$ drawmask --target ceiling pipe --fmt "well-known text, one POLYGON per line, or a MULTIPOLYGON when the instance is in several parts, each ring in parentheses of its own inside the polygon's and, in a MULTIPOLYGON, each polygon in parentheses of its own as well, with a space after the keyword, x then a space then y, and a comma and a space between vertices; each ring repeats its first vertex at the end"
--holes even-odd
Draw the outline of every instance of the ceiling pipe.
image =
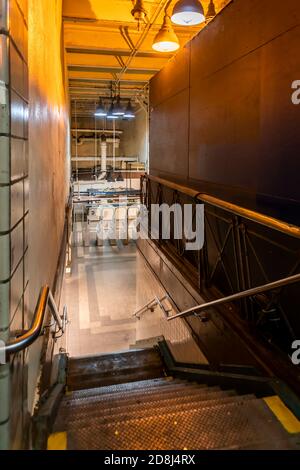
POLYGON ((137 53, 144 42, 149 32, 157 19, 166 6, 169 2, 169 0, 160 0, 159 4, 156 9, 154 13, 143 31, 139 40, 127 62, 124 68, 119 74, 118 78, 117 83, 119 83, 122 76, 125 74, 129 67, 133 59, 137 53))
POLYGON ((128 45, 131 51, 133 51, 135 46, 134 45, 134 44, 130 37, 128 27, 122 26, 119 27, 120 31, 123 38, 128 45))

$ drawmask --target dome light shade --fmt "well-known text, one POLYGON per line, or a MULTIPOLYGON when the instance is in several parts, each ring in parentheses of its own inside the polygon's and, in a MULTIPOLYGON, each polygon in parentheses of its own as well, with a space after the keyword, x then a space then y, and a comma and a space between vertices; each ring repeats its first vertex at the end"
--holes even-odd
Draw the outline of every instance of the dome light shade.
POLYGON ((178 50, 180 46, 178 38, 176 34, 173 29, 169 15, 165 15, 163 24, 160 30, 156 36, 153 43, 152 48, 159 52, 172 52, 178 50))
POLYGON ((96 117, 103 117, 103 118, 107 116, 107 111, 104 106, 103 103, 102 99, 100 97, 99 103, 96 109, 95 114, 96 117))
POLYGON ((171 18, 173 23, 180 25, 191 26, 197 25, 205 21, 205 16, 203 6, 199 0, 180 0, 175 6, 173 10, 172 16, 171 18))
POLYGON ((109 110, 107 115, 107 119, 111 120, 115 120, 118 119, 119 116, 118 116, 114 114, 115 108, 114 103, 112 102, 109 110))
POLYGON ((120 96, 118 96, 116 104, 113 111, 113 115, 119 117, 123 117, 125 113, 125 112, 121 104, 120 96))
POLYGON ((129 119, 133 119, 135 118, 135 114, 133 109, 132 107, 131 100, 129 100, 128 105, 125 112, 124 117, 124 118, 129 119))

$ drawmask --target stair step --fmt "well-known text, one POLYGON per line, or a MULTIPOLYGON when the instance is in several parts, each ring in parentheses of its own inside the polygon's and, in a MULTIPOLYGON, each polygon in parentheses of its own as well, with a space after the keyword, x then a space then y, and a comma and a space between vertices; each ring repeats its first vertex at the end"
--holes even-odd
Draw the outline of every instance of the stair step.
POLYGON ((176 385, 163 387, 163 391, 158 387, 151 389, 147 389, 143 391, 137 390, 139 391, 126 391, 109 395, 108 394, 77 399, 64 398, 62 404, 62 408, 67 408, 79 406, 86 406, 89 404, 92 406, 96 403, 106 402, 110 404, 119 403, 123 400, 123 401, 127 402, 138 399, 142 399, 143 401, 152 400, 155 398, 159 399, 163 397, 168 398, 187 395, 193 393, 198 393, 205 389, 209 393, 212 391, 221 390, 217 387, 209 387, 198 385, 186 385, 178 384, 176 385))
MULTIPOLYGON (((161 413, 167 413, 186 410, 197 408, 199 410, 205 407, 217 404, 228 403, 240 399, 233 390, 225 392, 217 392, 209 394, 196 395, 192 396, 149 402, 141 402, 113 408, 93 408, 89 410, 82 409, 80 413, 72 413, 72 409, 67 416, 62 416, 60 420, 57 422, 56 431, 70 429, 75 426, 80 426, 84 427, 89 424, 96 423, 108 424, 109 423, 155 415, 161 413), (67 427, 64 423, 68 423, 67 427)), ((256 398, 252 395, 242 397, 246 400, 256 398)))
POLYGON ((80 450, 144 450, 219 449, 251 447, 252 444, 263 447, 266 443, 283 442, 286 448, 290 448, 287 434, 262 400, 256 399, 247 399, 241 398, 230 403, 213 405, 206 408, 169 413, 159 414, 142 418, 128 420, 117 423, 98 424, 93 422, 92 426, 78 426, 68 432, 68 448, 80 450))
POLYGON ((145 395, 141 394, 134 396, 125 396, 121 397, 117 400, 102 400, 81 402, 80 405, 77 401, 74 407, 71 403, 67 406, 61 407, 61 410, 65 412, 72 418, 76 413, 80 414, 81 410, 84 410, 84 413, 90 412, 94 413, 101 412, 108 410, 112 411, 124 408, 126 409, 130 406, 142 406, 151 407, 153 403, 160 403, 165 404, 180 401, 184 402, 195 397, 199 400, 204 400, 209 399, 212 397, 217 397, 236 396, 236 392, 231 390, 227 391, 223 391, 214 386, 208 389, 204 388, 196 389, 196 388, 184 393, 157 393, 149 395, 145 401, 143 396, 145 395))
POLYGON ((187 381, 183 381, 178 379, 174 379, 170 377, 171 378, 161 378, 127 383, 119 384, 97 388, 87 389, 72 392, 71 398, 76 399, 108 394, 112 395, 115 393, 119 393, 123 391, 129 391, 138 390, 142 391, 154 388, 160 387, 164 387, 176 384, 187 383, 187 381))
POLYGON ((147 348, 156 346, 159 342, 164 341, 164 337, 162 336, 155 336, 155 337, 144 339, 138 340, 134 345, 130 345, 128 349, 133 350, 139 348, 147 348))
POLYGON ((139 368, 130 368, 124 369, 120 372, 114 371, 101 372, 92 374, 85 374, 71 375, 68 377, 67 384, 69 390, 81 390, 89 388, 94 388, 116 384, 126 383, 152 379, 162 377, 164 373, 162 366, 150 366, 152 365, 138 369, 139 368))
POLYGON ((164 368, 158 351, 153 349, 149 349, 129 351, 107 355, 86 357, 82 358, 71 358, 68 362, 68 376, 67 383, 69 390, 79 390, 122 383, 126 383, 156 378, 164 376, 164 368))

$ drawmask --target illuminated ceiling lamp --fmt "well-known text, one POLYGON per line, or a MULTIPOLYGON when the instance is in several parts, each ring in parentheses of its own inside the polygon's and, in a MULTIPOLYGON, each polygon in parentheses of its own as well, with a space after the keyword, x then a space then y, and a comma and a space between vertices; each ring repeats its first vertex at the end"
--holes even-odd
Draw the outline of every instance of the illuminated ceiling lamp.
POLYGON ((172 16, 171 18, 173 23, 180 25, 188 26, 192 26, 197 25, 203 22, 205 22, 205 18, 203 6, 199 0, 179 0, 173 10, 172 16))
POLYGON ((103 104, 102 98, 100 98, 99 103, 95 111, 95 115, 96 117, 100 117, 104 118, 106 117, 108 113, 104 105, 103 104))
POLYGON ((125 111, 122 106, 121 102, 120 95, 118 95, 116 105, 114 106, 113 115, 119 117, 123 117, 125 113, 125 111))
POLYGON ((136 117, 131 103, 131 100, 129 100, 128 103, 128 105, 125 112, 124 117, 126 119, 134 119, 136 117))
POLYGON ((118 116, 114 114, 115 108, 114 103, 112 100, 111 105, 108 112, 107 117, 108 120, 117 120, 118 118, 118 116))
POLYGON ((142 22, 146 23, 147 15, 147 11, 144 5, 144 1, 142 0, 133 0, 133 2, 134 6, 132 11, 131 12, 132 15, 137 22, 138 24, 138 28, 140 31, 140 23, 142 22))
POLYGON ((156 51, 165 53, 169 52, 173 52, 179 49, 180 46, 178 38, 173 28, 170 17, 166 12, 164 17, 164 21, 162 26, 160 30, 156 36, 153 43, 152 48, 156 51))

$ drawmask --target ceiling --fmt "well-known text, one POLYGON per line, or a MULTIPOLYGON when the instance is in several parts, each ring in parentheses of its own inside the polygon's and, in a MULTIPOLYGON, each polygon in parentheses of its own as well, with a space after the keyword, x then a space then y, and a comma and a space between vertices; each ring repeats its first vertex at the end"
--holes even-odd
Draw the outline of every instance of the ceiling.
MULTIPOLYGON (((109 89, 111 81, 118 81, 121 86, 121 96, 125 98, 141 95, 146 90, 149 79, 159 71, 172 56, 168 54, 156 53, 152 50, 152 43, 163 22, 164 10, 168 0, 146 0, 144 4, 148 12, 148 23, 142 24, 138 31, 138 25, 131 14, 134 2, 130 0, 64 0, 63 12, 64 22, 64 32, 67 55, 67 61, 71 99, 78 101, 94 101, 100 96, 109 96, 109 89)), ((185 44, 206 25, 206 24, 195 27, 188 27, 174 26, 182 47, 185 44)), ((217 13, 232 0, 213 0, 217 13)), ((202 0, 202 4, 206 12, 210 0, 202 0)), ((173 0, 170 8, 171 10, 177 0, 173 0)))

